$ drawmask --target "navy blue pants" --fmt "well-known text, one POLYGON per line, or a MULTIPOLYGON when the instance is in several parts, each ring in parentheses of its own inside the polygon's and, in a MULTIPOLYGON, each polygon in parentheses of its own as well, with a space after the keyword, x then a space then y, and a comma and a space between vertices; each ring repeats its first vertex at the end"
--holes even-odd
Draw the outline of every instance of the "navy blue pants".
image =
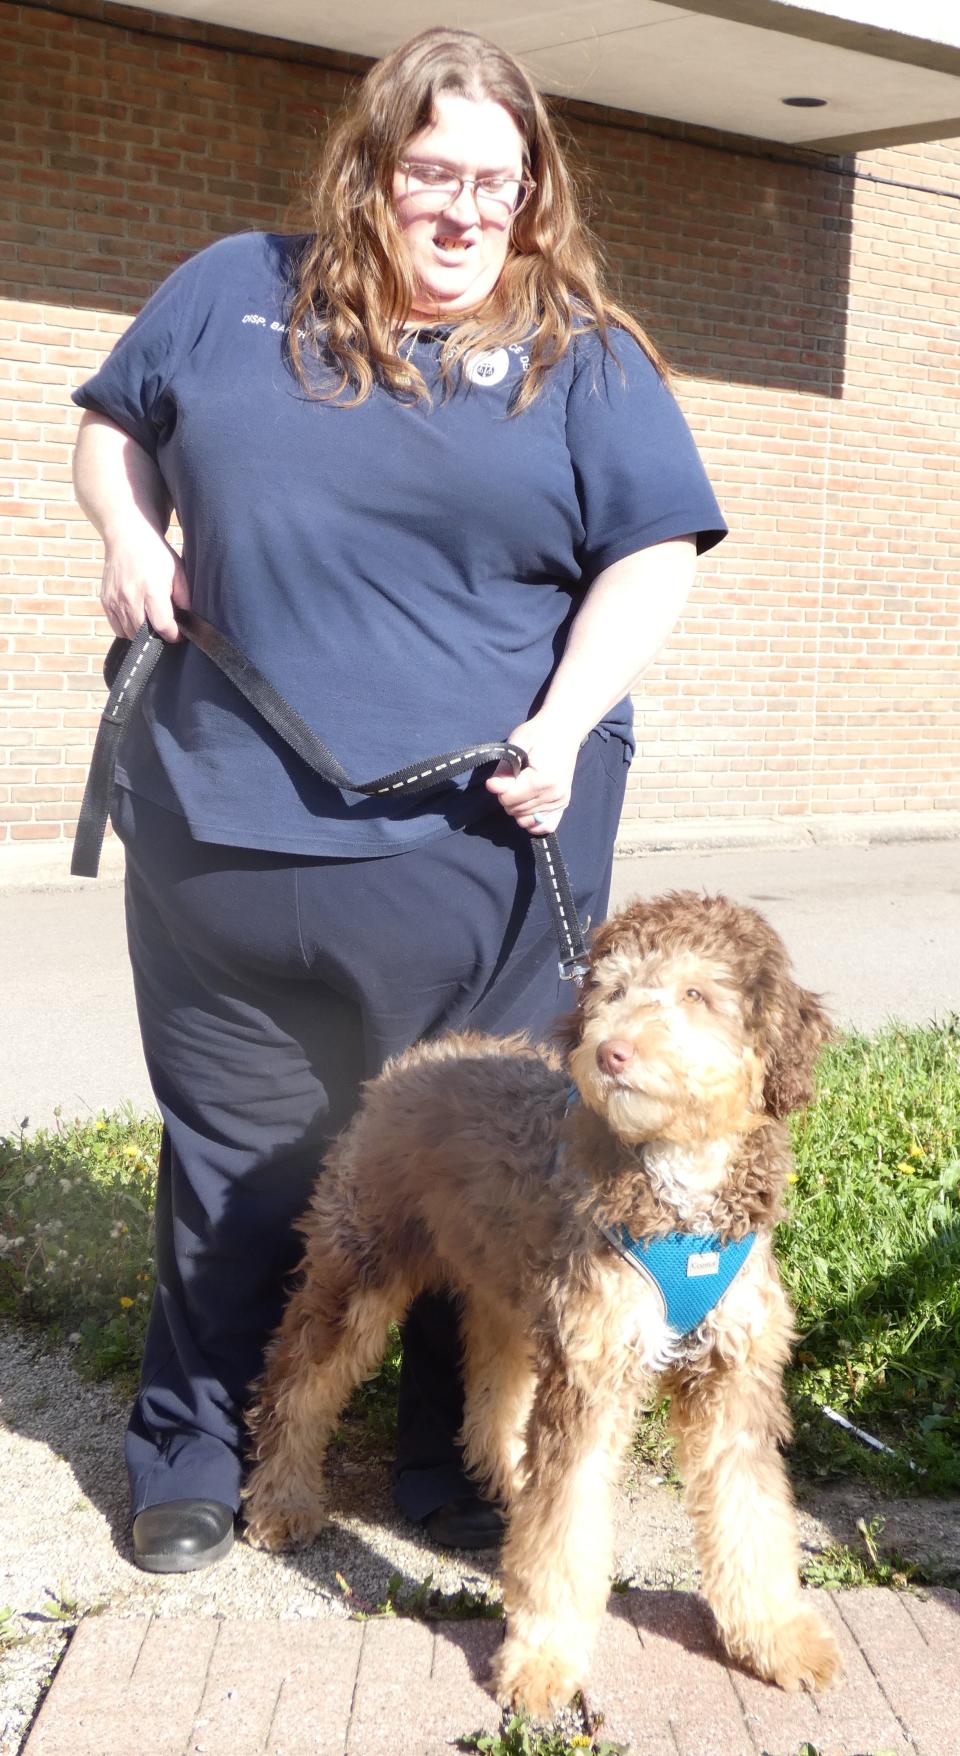
MULTIPOLYGON (((127 925, 144 1053, 163 1123, 156 1219, 157 1281, 139 1392, 126 1437, 133 1510, 180 1498, 206 1497, 237 1507, 242 1476, 243 1405, 281 1311, 285 1286, 301 1252, 293 1224, 305 1209, 323 1151, 353 1113, 360 1084, 395 1053, 421 1038, 460 1028, 541 1033, 573 1000, 557 969, 558 950, 544 899, 537 892, 529 837, 496 805, 481 822, 404 853, 378 859, 314 859, 196 842, 182 819, 141 798, 117 791, 113 821, 127 852, 127 925)), ((456 1312, 448 1299, 427 1295, 417 1301, 406 1320, 398 1419, 397 1502, 411 1518, 420 1519, 466 1487, 456 1435, 463 1414, 456 1312)), ((580 753, 574 791, 559 832, 581 918, 602 919, 607 907, 613 847, 628 769, 623 741, 593 733, 580 753)))

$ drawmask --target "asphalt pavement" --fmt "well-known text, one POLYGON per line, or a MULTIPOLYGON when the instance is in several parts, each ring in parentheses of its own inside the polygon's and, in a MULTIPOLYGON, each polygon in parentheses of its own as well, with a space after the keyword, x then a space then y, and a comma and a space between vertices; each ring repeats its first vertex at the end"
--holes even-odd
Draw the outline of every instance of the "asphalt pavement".
MULTIPOLYGON (((725 849, 642 854, 617 859, 612 904, 678 887, 723 893, 759 908, 784 936, 800 980, 821 994, 839 1024, 871 1031, 891 1016, 916 1024, 960 1012, 960 846, 954 839, 884 844, 725 849)), ((0 1058, 0 1133, 51 1123, 58 1108, 67 1119, 129 1104, 139 1111, 153 1107, 143 1066, 124 940, 122 887, 114 878, 0 892, 0 978, 3 994, 3 1049, 0 1058)))

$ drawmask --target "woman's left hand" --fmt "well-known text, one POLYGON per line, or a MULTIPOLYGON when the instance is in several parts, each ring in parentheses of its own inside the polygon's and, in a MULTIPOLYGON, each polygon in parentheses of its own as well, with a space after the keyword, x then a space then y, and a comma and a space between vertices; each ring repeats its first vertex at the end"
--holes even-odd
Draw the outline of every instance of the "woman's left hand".
POLYGON ((570 799, 573 776, 580 745, 579 735, 538 714, 514 729, 507 741, 525 750, 530 764, 517 776, 507 762, 502 763, 486 783, 487 789, 497 795, 503 807, 530 834, 543 836, 555 830, 570 799))

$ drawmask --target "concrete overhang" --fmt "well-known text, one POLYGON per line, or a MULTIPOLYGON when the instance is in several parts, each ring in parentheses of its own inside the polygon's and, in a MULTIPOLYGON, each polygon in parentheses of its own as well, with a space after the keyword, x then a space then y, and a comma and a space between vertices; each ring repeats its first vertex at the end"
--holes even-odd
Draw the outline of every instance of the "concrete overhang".
POLYGON ((435 0, 371 0, 357 8, 333 0, 189 0, 132 0, 152 11, 375 58, 422 29, 440 23, 476 30, 520 56, 543 90, 569 98, 798 146, 841 152, 960 135, 960 5, 957 0, 743 0, 567 0, 463 0, 441 12, 435 0), (785 103, 790 98, 819 99, 818 105, 785 103))

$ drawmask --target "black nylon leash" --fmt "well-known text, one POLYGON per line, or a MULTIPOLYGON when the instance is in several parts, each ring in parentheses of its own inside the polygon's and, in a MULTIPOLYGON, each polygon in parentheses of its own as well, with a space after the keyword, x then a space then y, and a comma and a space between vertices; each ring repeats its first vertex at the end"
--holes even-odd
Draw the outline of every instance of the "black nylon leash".
MULTIPOLYGON (((369 796, 423 791, 472 769, 508 758, 519 773, 527 764, 526 752, 502 740, 479 743, 468 749, 440 754, 368 781, 353 781, 323 742, 235 645, 194 611, 178 609, 174 612, 182 634, 211 660, 280 737, 319 777, 343 790, 369 796)), ((168 646, 145 622, 132 641, 115 639, 103 667, 110 694, 102 714, 78 820, 71 863, 73 876, 96 877, 112 792, 117 757, 123 734, 161 657, 168 646)), ((554 832, 542 837, 531 837, 537 873, 547 899, 560 947, 560 978, 582 981, 587 955, 566 867, 554 832)))

